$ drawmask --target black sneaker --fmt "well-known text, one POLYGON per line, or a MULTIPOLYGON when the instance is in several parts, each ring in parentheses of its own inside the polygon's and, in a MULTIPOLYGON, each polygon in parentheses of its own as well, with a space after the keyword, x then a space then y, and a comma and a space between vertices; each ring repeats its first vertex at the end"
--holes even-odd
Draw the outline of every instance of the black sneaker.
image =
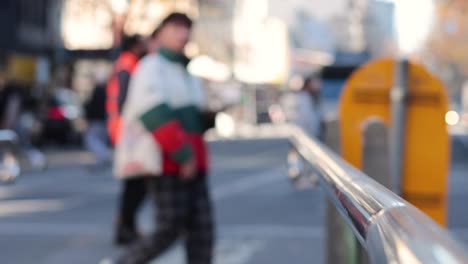
POLYGON ((134 242, 140 238, 139 234, 133 229, 128 228, 124 227, 118 227, 115 236, 114 241, 115 245, 120 246, 126 246, 133 243, 134 242))

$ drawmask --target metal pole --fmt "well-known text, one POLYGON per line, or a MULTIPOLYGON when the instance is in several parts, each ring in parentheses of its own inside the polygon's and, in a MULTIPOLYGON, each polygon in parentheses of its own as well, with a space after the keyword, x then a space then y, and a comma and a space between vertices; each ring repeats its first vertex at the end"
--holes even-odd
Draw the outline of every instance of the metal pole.
POLYGON ((391 115, 390 144, 390 172, 392 183, 392 191, 400 195, 402 194, 401 182, 403 173, 404 147, 405 143, 406 117, 406 106, 408 95, 408 86, 409 64, 407 58, 399 58, 395 64, 395 74, 394 85, 391 91, 391 115))
POLYGON ((257 119, 257 89, 256 91, 257 86, 254 84, 250 84, 248 88, 249 104, 248 103, 249 116, 249 120, 252 125, 256 125, 258 120, 257 119))
MULTIPOLYGON (((389 154, 388 129, 383 121, 377 118, 372 118, 365 122, 363 137, 364 138, 363 151, 363 172, 373 179, 387 188, 390 188, 391 180, 389 172, 389 154)), ((370 263, 368 251, 359 243, 359 264, 366 264, 370 263)))
MULTIPOLYGON (((355 237, 350 227, 347 226, 346 223, 332 202, 327 198, 326 207, 326 221, 327 243, 326 264, 355 264, 359 263, 358 254, 358 247, 359 243, 355 237)), ((341 152, 339 129, 339 124, 338 120, 328 120, 325 125, 325 136, 324 140, 326 145, 330 147, 334 152, 339 153, 341 152)))

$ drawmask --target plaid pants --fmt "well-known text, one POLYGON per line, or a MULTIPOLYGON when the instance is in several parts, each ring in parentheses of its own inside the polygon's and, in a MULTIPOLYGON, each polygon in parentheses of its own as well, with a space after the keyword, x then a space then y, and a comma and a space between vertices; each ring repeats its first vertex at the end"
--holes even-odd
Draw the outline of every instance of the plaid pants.
POLYGON ((201 176, 189 182, 185 182, 176 176, 162 176, 151 180, 150 187, 153 193, 155 200, 157 219, 156 217, 157 224, 155 233, 138 241, 130 247, 126 254, 121 257, 117 263, 126 264, 142 264, 147 263, 159 256, 172 246, 177 239, 183 236, 185 241, 187 264, 211 264, 213 256, 214 232, 213 218, 210 198, 207 185, 207 181, 205 176, 201 176))

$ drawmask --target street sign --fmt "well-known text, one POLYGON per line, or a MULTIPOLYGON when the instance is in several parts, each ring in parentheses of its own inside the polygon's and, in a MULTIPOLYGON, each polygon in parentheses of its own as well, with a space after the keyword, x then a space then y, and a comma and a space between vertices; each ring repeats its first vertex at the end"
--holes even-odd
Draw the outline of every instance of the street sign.
MULTIPOLYGON (((447 187, 450 157, 450 139, 445 121, 445 115, 448 110, 448 100, 444 86, 440 80, 426 70, 423 66, 410 62, 409 66, 407 110, 404 155, 403 159, 402 192, 403 198, 422 210, 440 224, 445 225, 447 212, 447 187)), ((340 103, 340 123, 342 154, 345 159, 358 168, 362 168, 363 162, 363 131, 365 123, 369 118, 380 118, 389 128, 391 117, 391 108, 390 92, 394 84, 395 61, 391 59, 380 59, 366 64, 354 72, 345 85, 340 103)))

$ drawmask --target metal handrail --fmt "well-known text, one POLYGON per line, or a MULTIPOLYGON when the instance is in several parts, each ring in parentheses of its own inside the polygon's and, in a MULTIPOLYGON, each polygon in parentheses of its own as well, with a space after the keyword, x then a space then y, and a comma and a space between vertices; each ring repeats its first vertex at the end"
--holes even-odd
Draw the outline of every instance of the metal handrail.
POLYGON ((345 161, 327 147, 306 135, 300 128, 292 126, 287 130, 292 131, 290 141, 297 151, 314 169, 317 173, 323 189, 345 220, 368 253, 371 263, 438 263, 442 264, 453 263, 468 263, 467 249, 462 247, 460 242, 451 237, 449 233, 422 212, 345 161))

